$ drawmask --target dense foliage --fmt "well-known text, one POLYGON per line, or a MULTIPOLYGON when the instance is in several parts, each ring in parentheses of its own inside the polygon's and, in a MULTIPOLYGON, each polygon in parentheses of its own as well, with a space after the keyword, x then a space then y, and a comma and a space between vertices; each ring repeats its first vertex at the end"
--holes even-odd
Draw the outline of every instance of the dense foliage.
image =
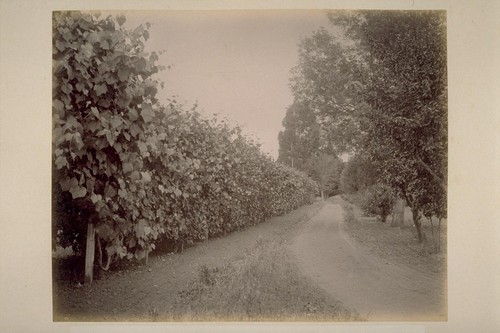
POLYGON ((280 132, 278 137, 279 143, 279 151, 278 162, 290 166, 307 174, 318 183, 320 193, 322 198, 328 196, 337 194, 339 192, 340 176, 343 166, 343 162, 333 153, 332 146, 328 141, 321 138, 322 132, 312 109, 307 103, 303 103, 296 102, 289 107, 282 122, 284 129, 280 132))
POLYGON ((363 212, 368 215, 375 215, 380 222, 385 222, 387 218, 392 211, 395 200, 394 192, 391 187, 383 184, 377 183, 365 189, 362 193, 361 199, 360 206, 363 212))
POLYGON ((310 158, 318 151, 320 144, 320 140, 319 125, 317 124, 315 115, 306 103, 295 103, 290 105, 282 122, 283 130, 279 132, 278 138, 279 144, 279 152, 278 161, 282 163, 296 168, 300 170, 304 170, 310 158))
POLYGON ((380 176, 370 159, 362 155, 354 155, 348 161, 342 172, 340 180, 340 186, 347 199, 353 203, 357 204, 366 215, 371 216, 377 216, 378 220, 384 222, 389 214, 392 213, 396 198, 395 191, 389 186, 379 182, 380 176))
POLYGON ((362 191, 376 183, 378 179, 378 176, 371 160, 362 155, 355 155, 350 157, 343 170, 340 179, 340 187, 343 193, 350 194, 362 191))
POLYGON ((152 117, 158 83, 150 77, 160 69, 156 64, 157 57, 155 53, 144 55, 144 42, 149 38, 148 31, 142 25, 133 31, 123 30, 124 17, 98 19, 90 14, 72 13, 54 13, 53 40, 53 120, 54 180, 53 188, 54 206, 54 231, 58 233, 63 245, 74 244, 77 248, 88 223, 99 223, 99 234, 110 243, 109 252, 124 254, 123 246, 124 236, 134 234, 132 220, 127 220, 126 211, 138 204, 130 194, 143 188, 143 182, 136 182, 142 177, 130 173, 131 169, 141 170, 143 163, 139 144, 146 140, 145 131, 152 117))
POLYGON ((221 121, 205 119, 194 110, 187 111, 174 101, 163 107, 155 97, 159 84, 152 76, 161 69, 157 64, 158 55, 144 53, 144 46, 149 37, 148 24, 129 31, 123 28, 124 16, 101 18, 95 15, 75 12, 53 14, 53 226, 54 244, 73 245, 76 250, 82 250, 88 223, 95 225, 98 250, 109 258, 141 258, 154 248, 155 242, 164 237, 172 240, 195 241, 257 223, 272 216, 283 214, 301 205, 311 202, 317 190, 316 184, 305 175, 288 167, 278 164, 260 152, 258 145, 244 136, 239 128, 233 128, 221 121))
POLYGON ((344 167, 344 163, 337 157, 333 155, 319 152, 312 156, 307 162, 305 168, 305 172, 318 183, 320 192, 323 199, 329 196, 337 195, 340 191, 340 180, 342 171, 344 167))
POLYGON ((393 188, 411 207, 419 236, 422 240, 418 218, 425 209, 425 214, 444 217, 446 212, 447 136, 447 82, 445 13, 441 11, 358 11, 354 12, 336 12, 329 15, 331 23, 337 27, 337 34, 322 28, 301 43, 299 51, 299 64, 294 70, 292 86, 296 101, 307 104, 313 109, 321 128, 326 134, 322 136, 341 151, 363 155, 370 160, 377 172, 379 181, 393 188))

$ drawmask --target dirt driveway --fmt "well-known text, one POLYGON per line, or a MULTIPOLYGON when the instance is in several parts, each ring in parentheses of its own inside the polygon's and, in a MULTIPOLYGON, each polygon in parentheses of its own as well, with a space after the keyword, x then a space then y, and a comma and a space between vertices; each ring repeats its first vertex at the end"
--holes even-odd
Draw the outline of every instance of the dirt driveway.
MULTIPOLYGON (((429 269, 414 269, 416 257, 412 254, 404 257, 410 264, 388 259, 349 238, 343 230, 342 209, 338 199, 302 207, 284 216, 277 217, 253 227, 189 248, 183 253, 173 255, 163 254, 152 256, 149 268, 143 265, 128 269, 114 271, 104 275, 89 288, 62 281, 54 283, 54 321, 150 321, 155 308, 166 314, 175 313, 181 303, 189 309, 193 304, 184 298, 184 293, 190 290, 192 281, 198 279, 200 267, 214 268, 237 263, 252 249, 258 249, 261 243, 283 243, 283 257, 268 258, 269 272, 278 267, 294 270, 284 278, 273 276, 280 284, 279 293, 273 300, 280 300, 265 306, 280 306, 283 302, 296 304, 306 316, 315 313, 323 320, 331 320, 330 311, 349 308, 365 319, 372 321, 446 320, 445 288, 441 274, 429 269)), ((269 292, 270 285, 259 286, 263 292, 269 292)), ((255 283, 265 284, 272 280, 256 280, 255 283)), ((391 251, 401 245, 389 243, 391 251)))
POLYGON ((367 248, 351 239, 343 230, 343 220, 342 207, 337 203, 329 203, 320 210, 307 224, 303 225, 301 230, 290 247, 298 261, 298 265, 304 275, 308 276, 334 297, 349 307, 354 308, 363 317, 370 321, 441 321, 446 320, 446 306, 445 287, 442 279, 437 273, 417 271, 408 266, 397 264, 370 254, 367 248))

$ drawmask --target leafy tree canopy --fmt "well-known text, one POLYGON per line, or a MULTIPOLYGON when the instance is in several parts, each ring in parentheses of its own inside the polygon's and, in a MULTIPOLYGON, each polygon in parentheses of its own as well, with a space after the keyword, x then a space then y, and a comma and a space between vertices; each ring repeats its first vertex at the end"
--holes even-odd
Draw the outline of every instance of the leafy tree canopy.
POLYGON ((445 210, 447 162, 447 76, 446 53, 446 26, 445 13, 441 11, 353 11, 329 13, 329 18, 336 32, 321 28, 300 44, 298 65, 294 70, 291 84, 296 102, 306 103, 312 108, 320 128, 325 134, 321 138, 328 141, 339 151, 366 155, 381 174, 381 179, 399 192, 415 210, 421 211, 424 197, 433 199, 435 214, 442 214, 445 210))

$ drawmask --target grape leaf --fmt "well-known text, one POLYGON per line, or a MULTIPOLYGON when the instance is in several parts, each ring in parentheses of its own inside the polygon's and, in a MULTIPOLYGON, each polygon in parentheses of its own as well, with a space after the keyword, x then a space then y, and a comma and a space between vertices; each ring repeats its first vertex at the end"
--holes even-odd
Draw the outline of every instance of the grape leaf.
POLYGON ((75 180, 76 184, 73 183, 69 190, 72 195, 73 199, 81 198, 85 196, 87 192, 86 188, 78 185, 78 182, 75 177, 71 180, 75 180))
POLYGON ((144 71, 147 65, 147 63, 146 59, 142 58, 139 58, 136 63, 135 66, 136 66, 136 70, 137 72, 141 72, 144 71))
POLYGON ((119 189, 118 191, 118 195, 122 198, 126 199, 127 197, 127 191, 123 189, 119 189))
POLYGON ((124 82, 128 80, 130 76, 131 72, 131 70, 127 67, 121 66, 118 70, 118 77, 120 80, 120 81, 124 82))
POLYGON ((151 176, 149 172, 141 172, 142 178, 143 181, 146 182, 150 182, 151 180, 151 176))
POLYGON ((124 164, 123 162, 122 169, 124 173, 128 173, 132 171, 133 171, 133 164, 129 162, 125 162, 124 164))
POLYGON ((133 181, 139 180, 140 179, 140 175, 138 171, 133 171, 130 175, 130 179, 133 181))
POLYGON ((113 198, 115 197, 117 193, 116 189, 112 186, 108 184, 105 188, 104 195, 108 198, 113 198))
POLYGON ((107 129, 105 133, 106 137, 106 138, 110 146, 113 146, 115 142, 115 137, 112 133, 112 132, 108 130, 107 129))
POLYGON ((99 119, 99 112, 97 108, 95 107, 91 107, 91 111, 94 116, 99 119))
POLYGON ((120 26, 122 26, 126 21, 126 20, 125 16, 121 15, 118 15, 116 18, 117 21, 120 26))
POLYGON ((87 58, 91 58, 93 52, 93 48, 91 44, 87 43, 81 46, 81 53, 87 58))
POLYGON ((120 117, 119 116, 115 116, 113 117, 112 117, 110 122, 112 126, 113 130, 114 129, 121 125, 122 123, 122 121, 120 117))
POLYGON ((96 92, 97 96, 100 96, 106 93, 107 93, 108 89, 107 90, 107 85, 104 84, 94 85, 94 91, 96 92))
POLYGON ((145 143, 139 141, 138 143, 137 141, 137 145, 139 149, 142 156, 145 156, 147 152, 147 147, 145 143))
POLYGON ((94 192, 91 196, 91 199, 94 204, 102 200, 102 196, 99 194, 95 194, 94 192))
POLYGON ((134 109, 129 109, 128 115, 130 120, 134 122, 135 121, 137 120, 139 116, 138 115, 137 111, 134 109))
POLYGON ((63 167, 68 166, 68 163, 65 157, 64 156, 60 156, 56 159, 55 163, 58 170, 62 169, 63 167))
POLYGON ((57 99, 56 98, 53 102, 53 106, 55 110, 60 112, 63 111, 64 111, 64 103, 61 101, 57 99))
POLYGON ((141 133, 141 128, 135 123, 130 126, 130 131, 132 135, 132 136, 136 138, 139 133, 141 133))
POLYGON ((142 106, 141 115, 144 121, 146 122, 150 122, 152 119, 154 115, 154 112, 150 104, 143 103, 142 106))

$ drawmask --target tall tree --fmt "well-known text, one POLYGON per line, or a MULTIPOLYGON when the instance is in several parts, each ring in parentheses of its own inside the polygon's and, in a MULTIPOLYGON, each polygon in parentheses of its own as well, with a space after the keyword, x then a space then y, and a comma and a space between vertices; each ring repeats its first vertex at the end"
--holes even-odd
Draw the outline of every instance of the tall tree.
POLYGON ((323 199, 328 195, 336 193, 339 189, 340 176, 343 166, 342 161, 333 154, 333 148, 329 141, 321 137, 325 134, 318 123, 317 117, 310 105, 305 101, 293 103, 288 109, 285 117, 282 122, 284 130, 279 133, 279 153, 278 162, 288 165, 304 172, 317 182, 320 190, 320 194, 323 199))
POLYGON ((373 72, 368 84, 368 90, 364 96, 371 109, 366 115, 368 146, 369 150, 379 164, 386 181, 401 191, 411 209, 419 240, 423 239, 419 218, 426 201, 430 200, 436 203, 433 214, 441 216, 445 212, 446 182, 447 138, 447 101, 445 19, 443 12, 367 12, 364 16, 366 21, 360 24, 346 25, 348 33, 359 39, 376 66, 372 66, 373 72))
POLYGON ((282 122, 284 130, 280 131, 278 138, 279 142, 279 152, 278 161, 282 163, 293 167, 299 170, 305 171, 307 162, 319 149, 319 127, 316 121, 315 115, 305 102, 292 104, 287 110, 286 115, 282 122))
MULTIPOLYGON (((336 35, 322 28, 302 42, 299 54, 299 64, 291 81, 296 99, 307 101, 313 108, 323 129, 331 134, 327 136, 339 149, 368 155, 380 171, 384 182, 397 189, 411 207, 420 240, 422 236, 418 218, 422 208, 422 197, 431 196, 443 206, 446 200, 447 140, 447 90, 445 13, 440 11, 360 11, 356 12, 336 12, 329 15, 330 21, 344 32, 336 35)), ((443 207, 435 208, 435 215, 446 211, 443 207)))
POLYGON ((306 103, 313 112, 320 127, 322 145, 329 144, 336 154, 356 151, 359 146, 363 134, 361 125, 359 120, 367 105, 359 94, 365 87, 368 73, 365 61, 359 54, 359 50, 351 44, 344 43, 326 29, 322 28, 299 44, 299 63, 292 71, 291 86, 296 102, 306 103))

